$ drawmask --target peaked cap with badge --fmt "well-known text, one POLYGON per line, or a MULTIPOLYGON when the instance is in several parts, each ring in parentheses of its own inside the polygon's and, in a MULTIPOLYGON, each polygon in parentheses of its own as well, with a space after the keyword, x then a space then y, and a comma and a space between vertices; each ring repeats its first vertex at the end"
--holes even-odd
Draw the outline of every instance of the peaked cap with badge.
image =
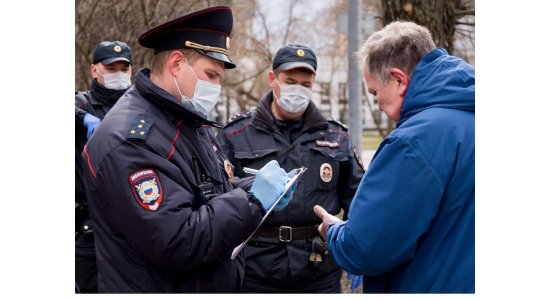
POLYGON ((225 68, 230 69, 237 67, 230 59, 228 55, 228 50, 230 46, 230 36, 233 24, 233 18, 231 8, 224 6, 216 6, 194 12, 183 16, 158 26, 142 34, 138 39, 139 44, 147 48, 154 49, 155 54, 163 51, 186 48, 193 49, 206 56, 224 62, 225 68))
POLYGON ((107 65, 116 61, 123 61, 127 62, 131 64, 131 52, 129 47, 126 43, 119 41, 101 41, 96 47, 93 53, 92 64, 102 63, 103 65, 107 65))
POLYGON ((274 70, 278 68, 282 71, 286 71, 299 68, 303 68, 308 70, 314 74, 316 73, 317 63, 316 56, 312 49, 309 48, 309 47, 297 44, 287 44, 279 49, 276 54, 273 61, 272 68, 274 70))

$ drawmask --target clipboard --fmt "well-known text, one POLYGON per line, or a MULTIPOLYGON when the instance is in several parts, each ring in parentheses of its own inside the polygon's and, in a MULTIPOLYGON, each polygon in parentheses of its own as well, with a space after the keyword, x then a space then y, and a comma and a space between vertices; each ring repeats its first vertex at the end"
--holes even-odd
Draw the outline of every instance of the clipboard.
POLYGON ((234 248, 231 257, 232 261, 237 256, 254 234, 261 226, 265 222, 267 218, 279 203, 290 190, 293 185, 297 184, 298 179, 304 174, 307 169, 306 167, 302 167, 297 169, 298 173, 294 176, 286 183, 285 188, 283 192, 277 199, 274 203, 266 212, 259 224, 244 242, 234 248))

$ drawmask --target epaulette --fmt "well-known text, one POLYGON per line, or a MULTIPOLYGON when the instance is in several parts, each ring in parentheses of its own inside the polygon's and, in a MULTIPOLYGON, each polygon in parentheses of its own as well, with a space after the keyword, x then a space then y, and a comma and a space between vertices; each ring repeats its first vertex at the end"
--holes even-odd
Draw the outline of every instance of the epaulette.
POLYGON ((246 118, 250 116, 251 115, 251 111, 246 111, 248 112, 239 113, 230 118, 227 122, 226 127, 229 125, 238 121, 246 118))
POLYGON ((89 102, 89 96, 87 92, 83 92, 75 90, 75 106, 80 106, 85 103, 88 102, 89 102))
POLYGON ((346 131, 348 131, 348 127, 344 124, 339 121, 332 118, 333 117, 328 117, 327 119, 328 121, 336 124, 343 128, 346 131))
POLYGON ((129 128, 127 138, 130 139, 140 139, 144 140, 146 139, 151 128, 153 124, 153 122, 151 118, 141 115, 140 115, 135 118, 134 119, 129 128))

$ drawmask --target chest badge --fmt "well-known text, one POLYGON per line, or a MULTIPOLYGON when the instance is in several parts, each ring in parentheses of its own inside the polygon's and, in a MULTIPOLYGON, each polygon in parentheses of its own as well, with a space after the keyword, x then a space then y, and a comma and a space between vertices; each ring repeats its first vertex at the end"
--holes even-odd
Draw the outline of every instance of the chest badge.
POLYGON ((230 160, 225 160, 224 163, 224 169, 227 175, 228 179, 230 183, 234 183, 235 180, 234 175, 234 171, 233 173, 234 168, 232 164, 228 161, 230 160))
POLYGON ((151 169, 145 169, 134 173, 130 175, 129 179, 130 185, 132 189, 134 197, 141 207, 147 210, 152 211, 156 211, 160 205, 162 201, 162 188, 159 180, 157 175, 155 171, 151 169))
POLYGON ((337 141, 332 141, 320 140, 316 140, 316 145, 319 147, 339 148, 340 146, 339 142, 337 141))
POLYGON ((329 163, 325 163, 321 165, 320 170, 320 177, 323 182, 328 183, 332 180, 332 167, 329 163))

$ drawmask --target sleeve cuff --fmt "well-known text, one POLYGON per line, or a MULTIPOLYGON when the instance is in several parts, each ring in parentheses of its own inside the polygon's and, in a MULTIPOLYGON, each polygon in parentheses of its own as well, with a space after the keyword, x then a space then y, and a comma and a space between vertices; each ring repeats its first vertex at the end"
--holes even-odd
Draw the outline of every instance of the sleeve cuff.
POLYGON ((266 213, 266 211, 263 207, 259 199, 256 198, 252 192, 247 192, 248 198, 249 203, 253 203, 258 206, 261 212, 261 213, 263 217, 266 213))

